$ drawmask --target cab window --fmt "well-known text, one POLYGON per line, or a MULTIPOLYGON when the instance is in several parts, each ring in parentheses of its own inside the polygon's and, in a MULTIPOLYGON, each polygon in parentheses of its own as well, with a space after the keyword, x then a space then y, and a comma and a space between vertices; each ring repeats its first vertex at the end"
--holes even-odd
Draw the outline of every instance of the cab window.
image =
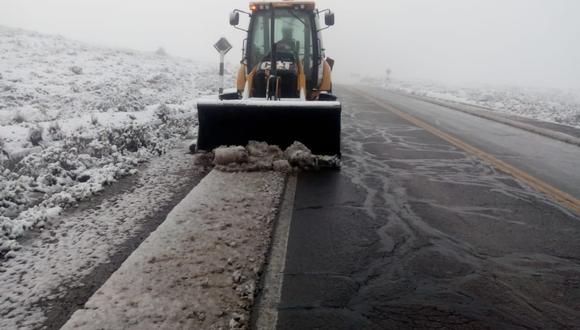
MULTIPOLYGON (((275 15, 276 20, 275 25, 274 38, 277 49, 277 53, 281 53, 285 52, 293 54, 303 66, 307 77, 311 77, 313 59, 312 24, 309 14, 305 12, 282 9, 278 9, 275 15)), ((261 62, 269 60, 271 44, 270 38, 271 16, 270 12, 254 13, 251 35, 251 39, 252 43, 249 49, 248 60, 248 70, 252 70, 257 65, 261 62)))

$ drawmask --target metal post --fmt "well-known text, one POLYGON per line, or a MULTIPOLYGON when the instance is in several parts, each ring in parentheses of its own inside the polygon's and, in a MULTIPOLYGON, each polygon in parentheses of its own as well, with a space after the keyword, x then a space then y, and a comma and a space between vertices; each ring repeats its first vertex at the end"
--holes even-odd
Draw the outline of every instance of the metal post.
POLYGON ((225 55, 232 49, 232 45, 225 38, 221 38, 214 46, 215 49, 219 52, 220 56, 220 65, 219 74, 220 78, 219 91, 220 96, 224 91, 224 69, 225 55))
POLYGON ((271 8, 271 18, 270 36, 271 48, 270 52, 271 54, 270 77, 268 78, 270 82, 269 85, 269 89, 267 93, 267 99, 276 99, 276 91, 272 92, 272 79, 277 79, 277 64, 276 53, 275 30, 275 18, 276 20, 275 11, 271 8))
POLYGON ((224 66, 225 54, 224 52, 220 52, 220 65, 219 74, 220 78, 219 93, 220 95, 223 94, 224 90, 224 66))

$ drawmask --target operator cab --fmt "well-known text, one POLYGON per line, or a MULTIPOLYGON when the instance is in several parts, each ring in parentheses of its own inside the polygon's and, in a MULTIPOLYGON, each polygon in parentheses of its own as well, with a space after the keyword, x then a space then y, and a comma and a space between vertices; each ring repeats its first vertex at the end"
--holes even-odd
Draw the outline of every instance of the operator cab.
MULTIPOLYGON (((246 57, 248 74, 251 74, 252 70, 256 69, 256 82, 265 82, 264 76, 271 67, 272 45, 271 35, 272 19, 274 19, 274 34, 275 60, 277 64, 277 70, 283 85, 298 86, 299 71, 303 72, 306 79, 307 90, 317 83, 316 64, 315 58, 318 58, 320 51, 317 47, 313 47, 313 40, 317 40, 315 14, 311 11, 278 8, 272 11, 257 11, 252 16, 248 36, 247 53, 246 57)), ((290 90, 284 86, 280 89, 287 93, 281 97, 292 98, 299 98, 299 92, 295 88, 290 90)), ((255 84, 256 97, 264 96, 259 94, 267 89, 255 84)))
MULTIPOLYGON (((319 13, 315 8, 314 2, 299 2, 286 1, 282 2, 272 2, 250 3, 250 22, 248 31, 244 57, 245 73, 250 81, 250 97, 271 98, 273 94, 281 98, 293 98, 310 99, 308 91, 316 90, 322 81, 324 53, 319 35, 320 30, 318 19, 319 13)), ((239 23, 239 11, 235 11, 230 18, 230 23, 235 26, 239 23)), ((334 22, 334 16, 330 11, 326 17, 326 22, 330 27, 334 22)))

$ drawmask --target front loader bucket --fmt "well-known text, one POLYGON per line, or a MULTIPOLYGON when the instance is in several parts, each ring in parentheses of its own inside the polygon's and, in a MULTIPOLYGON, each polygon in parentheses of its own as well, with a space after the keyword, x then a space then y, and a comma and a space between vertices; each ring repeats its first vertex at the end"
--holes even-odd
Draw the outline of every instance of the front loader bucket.
POLYGON ((296 141, 303 143, 316 155, 341 156, 340 146, 341 138, 341 104, 336 101, 278 101, 256 100, 215 100, 203 100, 198 102, 198 117, 199 121, 198 150, 210 151, 221 146, 241 145, 245 146, 252 140, 280 146, 283 150, 296 141))

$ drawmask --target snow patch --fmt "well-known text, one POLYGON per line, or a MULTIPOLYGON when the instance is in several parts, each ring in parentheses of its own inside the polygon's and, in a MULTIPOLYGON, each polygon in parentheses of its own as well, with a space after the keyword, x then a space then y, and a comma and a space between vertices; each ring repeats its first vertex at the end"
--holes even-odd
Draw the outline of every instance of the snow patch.
POLYGON ((234 146, 232 147, 220 147, 214 150, 214 164, 217 165, 226 166, 229 164, 240 164, 248 162, 249 157, 249 153, 244 147, 240 146, 234 146))
POLYGON ((403 81, 393 80, 383 82, 384 88, 397 92, 402 92, 414 95, 423 96, 441 100, 467 104, 486 108, 486 110, 548 122, 556 123, 580 128, 580 90, 541 89, 535 88, 488 86, 453 86, 435 82, 415 81, 403 81))
MULTIPOLYGON (((161 208, 174 201, 179 194, 191 187, 197 177, 202 176, 205 171, 191 163, 191 156, 182 151, 188 146, 181 141, 177 148, 172 149, 162 156, 153 158, 149 163, 141 167, 139 175, 125 183, 134 182, 129 190, 115 190, 112 194, 108 192, 102 196, 97 208, 85 207, 64 212, 55 219, 49 219, 59 212, 58 208, 47 210, 45 214, 47 221, 45 227, 27 239, 25 244, 19 245, 13 240, 4 241, 10 250, 0 262, 0 290, 4 299, 0 299, 0 329, 41 329, 47 312, 60 305, 66 298, 68 293, 84 285, 84 279, 104 264, 114 262, 116 254, 127 250, 126 243, 150 228, 151 222, 160 221, 156 218, 161 208)), ((57 197, 65 202, 73 202, 72 195, 62 191, 57 197)), ((7 218, 0 217, 0 228, 7 218)))
POLYGON ((303 144, 299 142, 295 142, 290 146, 288 147, 284 153, 285 156, 291 165, 295 167, 307 169, 312 168, 316 166, 316 158, 308 148, 303 144))
POLYGON ((14 241, 31 229, 43 227, 52 221, 55 208, 65 209, 91 197, 122 177, 137 173, 137 166, 163 154, 187 135, 191 139, 196 122, 196 99, 202 96, 217 93, 219 80, 212 66, 193 62, 189 60, 154 54, 96 47, 59 37, 0 26, 0 71, 2 75, 0 82, 0 220, 0 257, 19 245, 14 241))
POLYGON ((340 159, 336 157, 318 155, 314 155, 305 145, 299 142, 295 142, 284 151, 275 145, 270 145, 264 142, 250 141, 246 147, 238 146, 224 146, 217 148, 211 153, 197 155, 198 162, 207 162, 210 158, 217 170, 228 172, 276 171, 286 173, 304 170, 318 170, 322 168, 340 168, 340 159))

